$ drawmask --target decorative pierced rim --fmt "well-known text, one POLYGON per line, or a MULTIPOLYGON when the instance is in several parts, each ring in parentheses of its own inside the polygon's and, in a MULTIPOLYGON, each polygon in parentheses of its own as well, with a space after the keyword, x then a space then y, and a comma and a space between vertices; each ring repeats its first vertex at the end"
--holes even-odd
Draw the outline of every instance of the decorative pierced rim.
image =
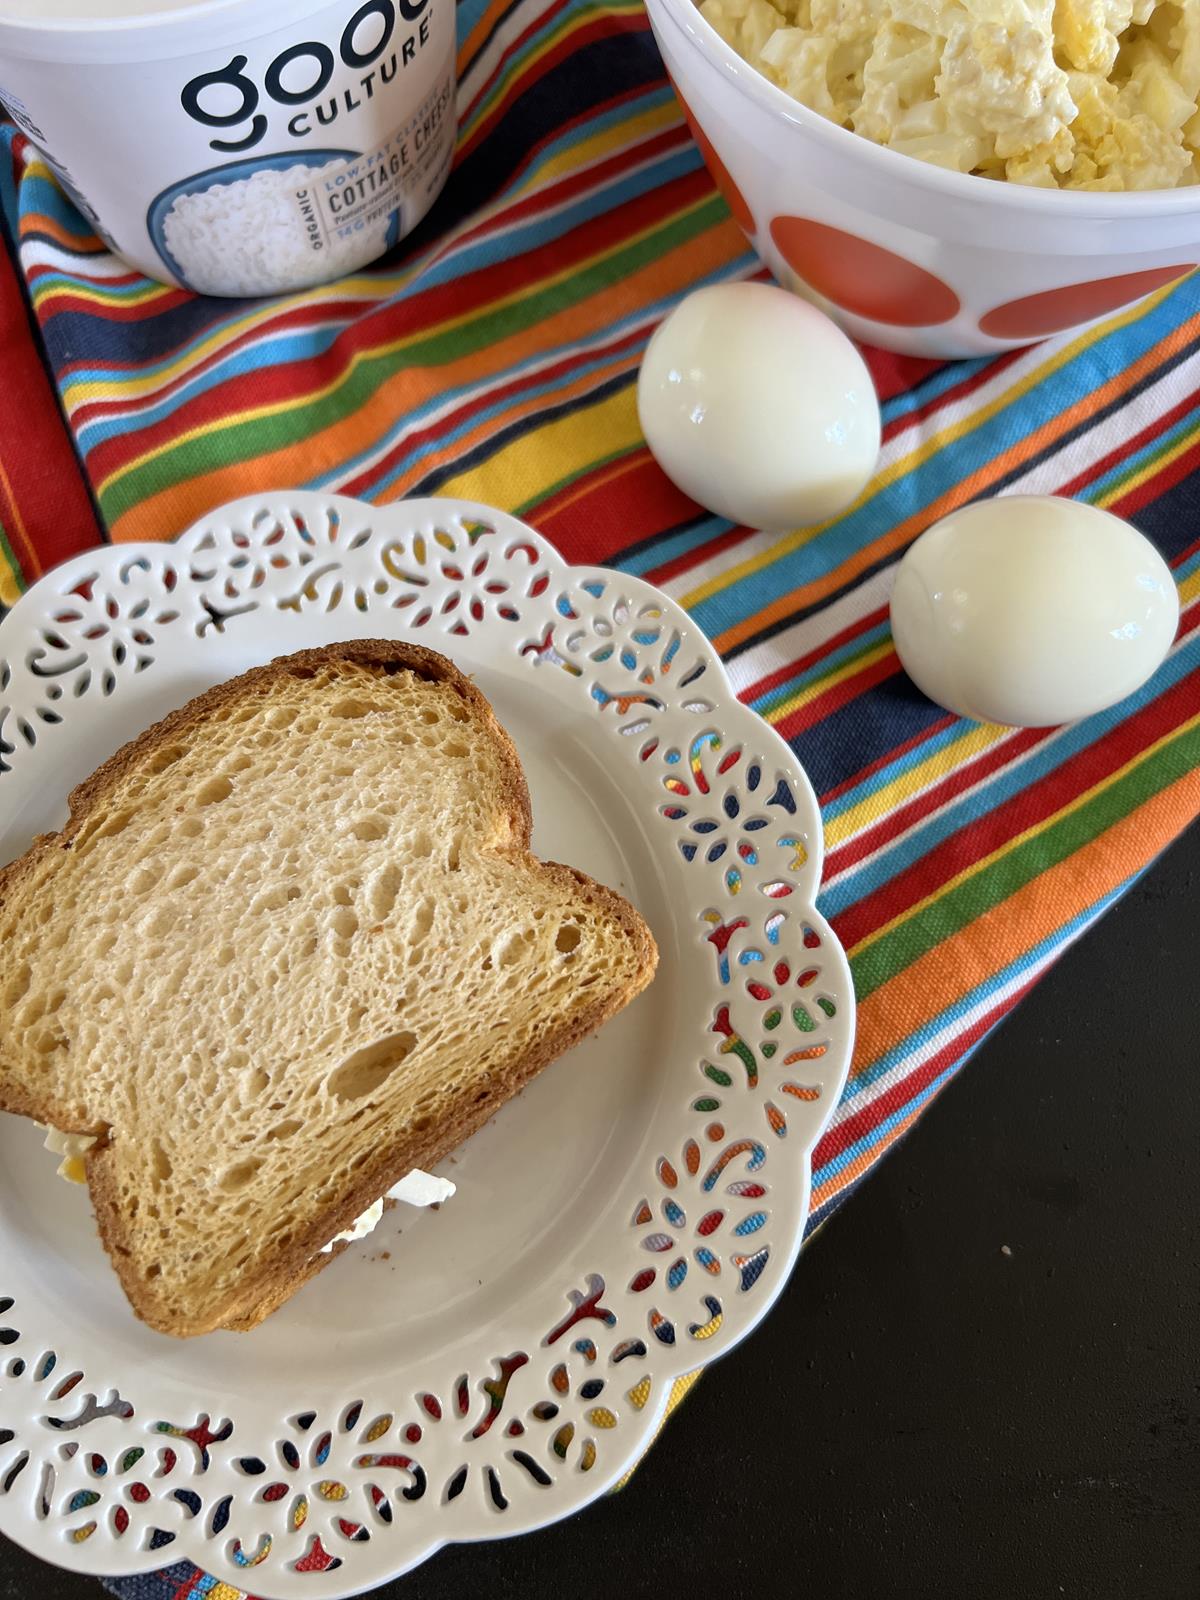
MULTIPOLYGON (((341 497, 294 491, 248 498, 216 511, 175 542, 89 551, 37 582, 0 626, 0 860, 61 819, 66 791, 118 743, 203 687, 274 655, 343 637, 384 636, 435 644, 493 691, 518 697, 568 733, 557 759, 603 773, 608 811, 653 864, 630 888, 660 938, 660 977, 631 1011, 652 1033, 654 1087, 613 1179, 590 1176, 585 1221, 485 1315, 447 1326, 432 1353, 369 1361, 352 1340, 315 1345, 307 1315, 349 1291, 347 1256, 253 1334, 175 1343, 145 1330, 111 1294, 112 1276, 94 1239, 70 1262, 55 1252, 61 1185, 39 1188, 31 1223, 28 1178, 0 1175, 0 1530, 50 1562, 102 1576, 146 1570, 183 1557, 263 1597, 351 1595, 397 1576, 446 1543, 523 1532, 574 1512, 618 1482, 652 1440, 676 1379, 733 1347, 772 1305, 796 1259, 807 1217, 812 1149, 838 1102, 852 1050, 853 1000, 847 961, 813 903, 822 858, 819 808, 792 751, 737 700, 717 655, 683 611, 649 584, 609 570, 567 567, 543 539, 510 516, 462 501, 424 500, 379 509, 341 497)), ((545 1133, 578 1145, 582 1172, 598 1133, 575 1118, 545 1133)), ((513 1172, 512 1202, 537 1176, 513 1172)), ((501 1117, 531 1115, 532 1096, 501 1117)))

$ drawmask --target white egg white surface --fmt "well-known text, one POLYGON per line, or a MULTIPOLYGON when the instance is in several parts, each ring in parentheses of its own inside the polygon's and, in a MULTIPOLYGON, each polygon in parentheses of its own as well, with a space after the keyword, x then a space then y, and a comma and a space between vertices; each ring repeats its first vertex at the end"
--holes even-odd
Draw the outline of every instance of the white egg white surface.
POLYGON ((870 373, 854 345, 830 319, 812 305, 785 290, 758 282, 706 286, 685 297, 660 325, 648 345, 639 375, 638 408, 643 434, 660 465, 678 487, 704 507, 737 523, 759 529, 790 529, 833 517, 857 498, 876 469, 881 433, 879 406, 870 373))
POLYGON ((892 633, 903 666, 919 688, 938 704, 974 720, 1020 726, 1051 726, 1073 721, 1121 701, 1145 683, 1167 655, 1179 622, 1178 591, 1166 562, 1144 534, 1107 512, 1067 498, 1000 496, 967 506, 936 523, 916 540, 899 564, 891 602, 892 633))

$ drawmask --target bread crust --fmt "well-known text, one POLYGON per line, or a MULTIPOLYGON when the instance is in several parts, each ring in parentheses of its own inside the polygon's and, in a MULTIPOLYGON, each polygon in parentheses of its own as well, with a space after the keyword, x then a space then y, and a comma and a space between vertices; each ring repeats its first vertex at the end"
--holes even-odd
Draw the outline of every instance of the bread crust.
POLYGON ((223 1328, 245 1331, 257 1325, 342 1252, 342 1245, 323 1255, 320 1248, 415 1167, 429 1169, 483 1126, 503 1103, 527 1084, 542 1068, 596 1030, 650 982, 658 959, 654 941, 643 919, 621 896, 574 868, 537 859, 529 850, 532 818, 528 788, 515 748, 482 692, 446 657, 424 647, 379 639, 351 641, 281 657, 215 687, 176 710, 121 748, 69 795, 69 820, 59 833, 39 836, 24 855, 0 870, 0 919, 42 869, 50 869, 55 852, 68 852, 125 779, 157 751, 192 735, 216 709, 271 688, 281 676, 306 677, 339 662, 386 673, 405 671, 452 688, 494 740, 503 773, 501 793, 514 844, 497 853, 520 861, 531 872, 572 881, 574 890, 620 927, 635 949, 636 975, 626 989, 593 999, 512 1066, 481 1101, 470 1083, 439 1117, 437 1125, 399 1145, 375 1152, 337 1203, 318 1214, 309 1227, 244 1278, 235 1293, 219 1305, 206 1304, 188 1318, 167 1315, 132 1268, 117 1191, 114 1154, 105 1124, 89 1121, 83 1104, 65 1105, 28 1095, 9 1075, 15 1070, 0 1034, 0 1109, 28 1116, 64 1131, 95 1135, 97 1142, 83 1160, 100 1236, 136 1315, 160 1331, 184 1338, 223 1328))

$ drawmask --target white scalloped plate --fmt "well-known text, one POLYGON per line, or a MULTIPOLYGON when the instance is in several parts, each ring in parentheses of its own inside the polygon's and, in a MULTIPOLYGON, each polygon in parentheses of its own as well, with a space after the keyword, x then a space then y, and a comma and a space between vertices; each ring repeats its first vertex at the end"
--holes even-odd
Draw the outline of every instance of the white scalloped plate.
POLYGON ((528 1531, 574 1512, 613 1486, 653 1439, 675 1379, 733 1347, 769 1309, 795 1261, 807 1217, 811 1153, 840 1096, 853 1040, 853 1000, 847 962, 813 904, 822 859, 818 805, 791 751, 735 697, 714 650, 675 604, 645 583, 607 570, 572 568, 514 518, 457 501, 416 501, 385 508, 300 491, 246 499, 212 514, 173 545, 116 546, 77 558, 35 584, 0 627, 0 861, 64 820, 66 792, 118 745, 203 688, 283 652, 359 635, 414 639, 441 648, 476 678, 512 734, 530 779, 538 853, 576 864, 629 895, 651 923, 662 953, 657 980, 631 1008, 546 1073, 444 1166, 459 1191, 436 1215, 400 1208, 256 1331, 173 1342, 133 1319, 96 1237, 85 1192, 62 1183, 28 1122, 0 1115, 0 1530, 49 1561, 97 1575, 129 1574, 185 1558, 262 1597, 349 1596, 397 1576, 446 1543, 528 1531))

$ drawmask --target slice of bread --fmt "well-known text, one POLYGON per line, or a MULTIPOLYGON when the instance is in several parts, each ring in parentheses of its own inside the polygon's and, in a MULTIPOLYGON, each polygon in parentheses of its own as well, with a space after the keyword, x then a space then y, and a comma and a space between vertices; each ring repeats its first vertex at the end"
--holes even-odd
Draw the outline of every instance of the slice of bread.
POLYGON ((444 657, 414 646, 365 640, 285 657, 205 693, 122 749, 70 796, 70 821, 0 873, 0 1108, 99 1139, 84 1159, 99 1230, 134 1311, 154 1328, 180 1336, 255 1325, 333 1258, 320 1248, 413 1167, 432 1168, 548 1063, 624 1006, 652 979, 658 953, 644 921, 620 896, 573 869, 531 856, 529 795, 514 748, 482 694, 444 657))

